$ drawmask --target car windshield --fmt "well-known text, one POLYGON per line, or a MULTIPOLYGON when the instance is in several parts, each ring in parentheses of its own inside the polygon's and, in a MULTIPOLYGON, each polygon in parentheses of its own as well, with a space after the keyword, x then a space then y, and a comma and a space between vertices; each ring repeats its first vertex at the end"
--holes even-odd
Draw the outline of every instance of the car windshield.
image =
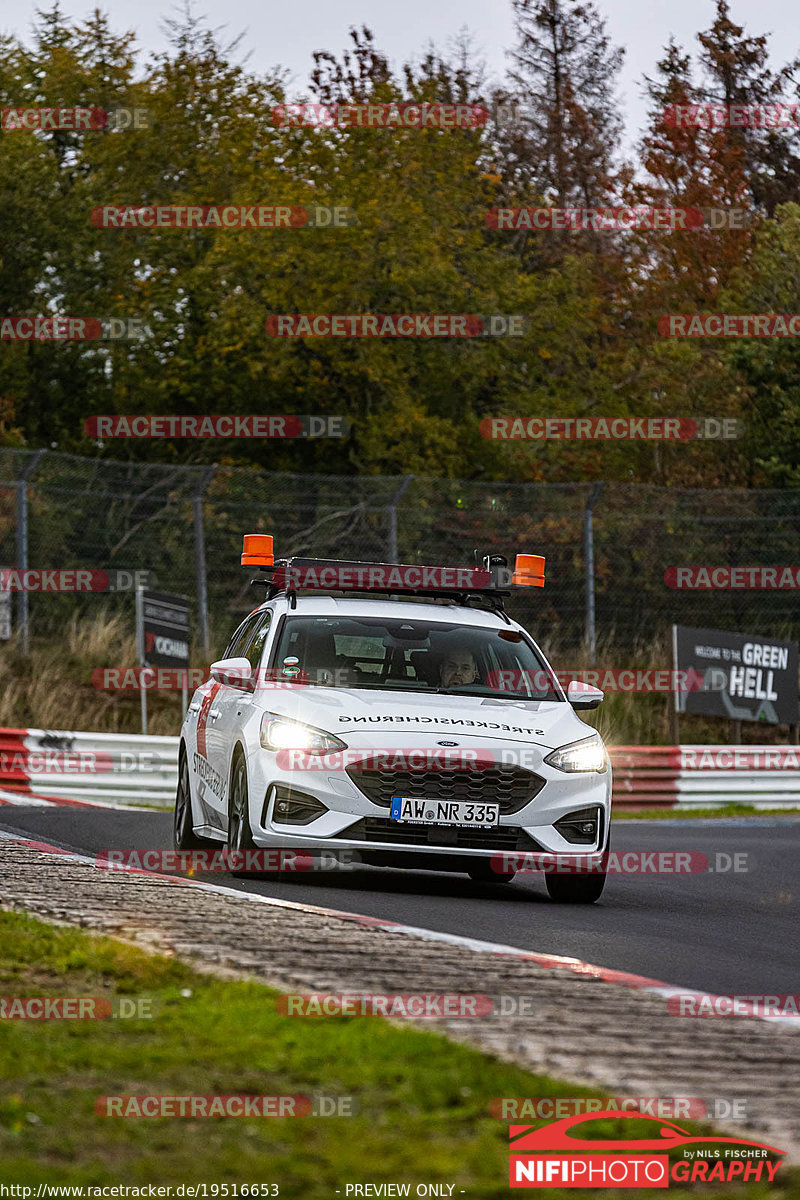
POLYGON ((436 621, 366 616, 291 616, 286 619, 268 672, 271 677, 304 684, 364 689, 375 689, 542 700, 562 700, 552 673, 521 633, 507 625, 497 629, 436 621))

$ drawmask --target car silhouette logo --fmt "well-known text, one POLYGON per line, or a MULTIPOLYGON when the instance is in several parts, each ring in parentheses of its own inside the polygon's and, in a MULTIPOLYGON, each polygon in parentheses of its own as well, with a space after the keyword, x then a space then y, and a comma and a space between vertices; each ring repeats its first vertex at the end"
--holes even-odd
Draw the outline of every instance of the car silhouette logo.
MULTIPOLYGON (((574 1115, 536 1129, 529 1126, 510 1125, 509 1136, 513 1152, 541 1151, 546 1152, 563 1150, 580 1152, 606 1150, 662 1150, 690 1144, 723 1143, 756 1147, 781 1155, 786 1152, 773 1146, 739 1138, 730 1138, 713 1135, 695 1136, 673 1123, 661 1121, 658 1136, 649 1138, 622 1140, 588 1139, 575 1138, 568 1133, 573 1125, 606 1119, 619 1119, 620 1113, 615 1110, 606 1110, 598 1113, 574 1115)), ((643 1114, 625 1113, 625 1119, 651 1121, 655 1119, 643 1114)))

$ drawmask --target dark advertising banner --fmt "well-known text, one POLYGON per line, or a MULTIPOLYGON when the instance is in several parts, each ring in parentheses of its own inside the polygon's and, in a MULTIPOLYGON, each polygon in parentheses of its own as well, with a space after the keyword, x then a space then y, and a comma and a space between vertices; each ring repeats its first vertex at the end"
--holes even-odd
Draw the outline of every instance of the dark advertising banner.
POLYGON ((741 634, 719 630, 677 626, 673 627, 673 655, 675 670, 693 670, 703 676, 705 686, 695 691, 676 692, 676 708, 679 713, 710 715, 738 720, 794 724, 798 723, 798 644, 752 634, 741 634))
POLYGON ((190 603, 187 597, 142 589, 137 592, 137 642, 141 666, 189 668, 189 625, 190 603))

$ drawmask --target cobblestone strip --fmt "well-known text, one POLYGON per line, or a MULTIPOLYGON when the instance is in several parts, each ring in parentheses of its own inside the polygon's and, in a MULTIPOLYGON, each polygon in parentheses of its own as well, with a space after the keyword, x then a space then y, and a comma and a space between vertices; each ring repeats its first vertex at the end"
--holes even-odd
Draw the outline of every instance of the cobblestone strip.
POLYGON ((132 941, 151 951, 174 954, 205 970, 257 980, 285 991, 451 992, 530 997, 526 1015, 454 1020, 422 1020, 417 1023, 536 1072, 601 1089, 611 1095, 745 1098, 748 1120, 738 1125, 723 1123, 727 1132, 744 1134, 786 1148, 790 1162, 800 1162, 800 1029, 747 1018, 681 1018, 669 1016, 664 997, 599 979, 576 964, 574 969, 544 966, 532 960, 408 934, 282 902, 265 902, 225 889, 162 876, 101 870, 73 855, 46 853, 23 842, 0 838, 1 905, 132 941))

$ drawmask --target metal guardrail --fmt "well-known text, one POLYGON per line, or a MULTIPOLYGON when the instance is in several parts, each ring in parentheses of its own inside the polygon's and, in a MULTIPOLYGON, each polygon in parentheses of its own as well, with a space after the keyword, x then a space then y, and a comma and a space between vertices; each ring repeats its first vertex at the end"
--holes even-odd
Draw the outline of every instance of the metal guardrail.
MULTIPOLYGON (((139 805, 169 808, 173 804, 177 780, 178 737, 2 728, 0 732, 0 791, 49 799, 59 803, 99 802, 114 805, 139 805)), ((621 746, 610 750, 614 774, 614 804, 619 808, 712 806, 737 802, 758 807, 800 807, 800 746, 621 746)))
POLYGON ((614 775, 614 802, 617 807, 712 807, 724 804, 737 803, 758 807, 800 807, 800 746, 731 746, 683 745, 679 746, 630 746, 616 747, 610 751, 614 775))
POLYGON ((28 794, 62 803, 98 802, 121 806, 132 805, 171 807, 174 801, 177 779, 178 737, 2 728, 0 732, 0 790, 21 795, 28 794))

